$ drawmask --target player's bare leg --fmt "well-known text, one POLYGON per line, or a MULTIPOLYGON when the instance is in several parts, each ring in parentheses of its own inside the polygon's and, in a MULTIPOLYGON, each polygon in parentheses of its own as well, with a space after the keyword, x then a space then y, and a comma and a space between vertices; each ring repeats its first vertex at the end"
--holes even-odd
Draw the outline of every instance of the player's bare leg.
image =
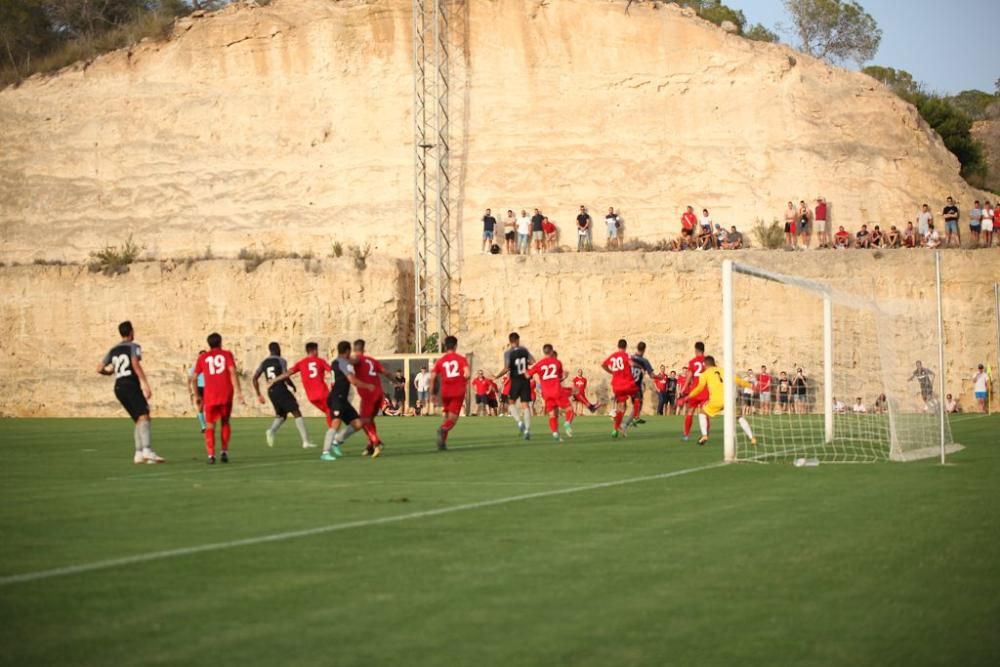
POLYGON ((197 418, 199 422, 201 432, 204 433, 206 428, 203 400, 199 395, 196 400, 197 410, 197 418))

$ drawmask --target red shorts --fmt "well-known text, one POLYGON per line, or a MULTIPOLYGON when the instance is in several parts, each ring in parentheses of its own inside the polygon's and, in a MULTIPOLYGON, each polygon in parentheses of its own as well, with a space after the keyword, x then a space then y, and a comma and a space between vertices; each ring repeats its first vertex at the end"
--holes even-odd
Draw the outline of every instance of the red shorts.
POLYGON ((632 386, 623 388, 619 387, 612 387, 616 402, 624 402, 634 397, 638 393, 638 388, 633 384, 632 386))
POLYGON ((230 418, 232 410, 232 402, 228 402, 230 403, 211 405, 204 405, 204 411, 205 421, 210 424, 213 424, 218 421, 230 418))
POLYGON ((309 399, 311 403, 325 415, 329 416, 330 412, 327 400, 328 396, 324 396, 315 398, 311 397, 309 399))
POLYGON ((544 397, 544 411, 547 413, 557 409, 569 409, 570 405, 569 396, 561 395, 557 397, 544 397))
POLYGON ((697 395, 689 396, 687 398, 685 404, 688 408, 696 409, 704 405, 709 400, 709 394, 707 388, 697 395))
POLYGON ((373 418, 377 416, 381 410, 384 399, 384 393, 380 392, 376 394, 368 394, 360 393, 361 401, 359 416, 364 419, 367 418, 373 418))
POLYGON ((441 396, 441 404, 443 412, 459 415, 465 403, 465 394, 455 396, 441 396))

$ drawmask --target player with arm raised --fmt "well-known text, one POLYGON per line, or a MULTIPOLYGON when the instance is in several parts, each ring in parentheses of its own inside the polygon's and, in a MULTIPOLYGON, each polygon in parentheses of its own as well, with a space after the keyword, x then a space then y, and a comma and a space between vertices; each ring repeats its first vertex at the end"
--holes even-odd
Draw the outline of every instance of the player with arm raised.
POLYGON ((626 339, 619 339, 617 347, 617 351, 613 353, 601 364, 601 368, 612 376, 611 387, 615 402, 615 412, 613 424, 612 438, 625 437, 626 433, 622 427, 627 401, 633 398, 637 390, 633 376, 631 358, 627 352, 628 345, 626 339))
POLYGON ((333 382, 328 395, 328 407, 332 420, 324 439, 323 451, 320 457, 322 461, 334 461, 343 455, 340 446, 354 433, 364 429, 359 415, 349 400, 350 387, 354 386, 356 390, 374 391, 375 387, 361 381, 357 376, 351 360, 352 344, 347 341, 340 341, 337 345, 337 356, 330 365, 333 378, 333 382))
MULTIPOLYGON (((544 357, 529 369, 528 375, 539 377, 545 413, 547 414, 551 433, 553 438, 556 442, 562 442, 559 432, 559 412, 560 408, 572 414, 568 398, 562 385, 564 374, 563 368, 551 344, 544 344, 543 349, 544 357)), ((571 436, 573 432, 568 421, 566 425, 567 434, 571 436)))
POLYGON ((640 341, 636 347, 636 353, 631 356, 632 375, 638 390, 632 399, 633 410, 631 416, 627 417, 625 425, 626 429, 635 424, 642 424, 646 421, 640 418, 644 400, 644 380, 646 376, 654 377, 654 370, 651 364, 645 356, 646 346, 645 342, 640 341))
POLYGON ((262 375, 267 383, 268 397, 275 411, 275 419, 265 433, 266 440, 268 447, 273 447, 276 434, 287 418, 289 414, 294 418, 296 427, 300 435, 303 448, 312 448, 316 446, 309 442, 306 426, 299 408, 299 404, 292 392, 296 390, 294 383, 288 377, 280 382, 274 382, 276 378, 288 372, 287 362, 281 355, 280 345, 275 341, 268 344, 269 356, 263 360, 252 377, 252 384, 259 403, 264 405, 265 401, 260 388, 260 379, 262 375))
MULTIPOLYGON (((228 453, 231 436, 230 418, 233 404, 234 392, 240 403, 244 401, 234 358, 231 352, 222 348, 222 336, 217 333, 211 333, 207 338, 209 350, 200 356, 195 365, 195 374, 204 373, 205 379, 204 407, 207 426, 204 435, 209 464, 215 464, 215 422, 221 422, 221 463, 229 463, 228 453)), ((194 401, 196 385, 195 376, 189 377, 190 393, 194 401)))
MULTIPOLYGON (((703 358, 704 366, 697 382, 690 393, 696 396, 703 392, 708 394, 708 399, 701 404, 699 416, 699 425, 701 436, 698 441, 698 445, 705 445, 709 439, 709 418, 721 414, 724 408, 724 389, 722 372, 716 365, 714 357, 708 356, 703 358)), ((739 424, 753 445, 757 443, 747 419, 741 415, 738 419, 739 424)), ((744 387, 751 385, 738 375, 734 375, 734 380, 737 386, 744 387)))
POLYGON ((530 439, 532 391, 531 381, 526 374, 535 361, 530 352, 520 344, 520 338, 518 332, 513 332, 508 337, 509 347, 504 354, 504 369, 496 375, 495 379, 499 379, 509 374, 511 379, 509 394, 509 407, 511 415, 516 421, 519 429, 526 441, 530 439))
POLYGON ((331 372, 331 367, 319 354, 318 344, 314 342, 307 342, 305 346, 306 356, 301 359, 289 369, 276 378, 271 380, 271 384, 287 380, 296 374, 300 374, 303 388, 309 401, 324 414, 328 429, 332 426, 332 419, 329 409, 328 402, 329 386, 326 380, 326 375, 331 372))
POLYGON ((916 379, 919 385, 921 397, 925 404, 929 404, 933 398, 933 387, 934 373, 927 368, 923 367, 922 362, 918 360, 915 365, 915 369, 909 378, 909 381, 916 379))
POLYGON ((365 354, 365 341, 357 338, 354 342, 354 354, 353 363, 359 379, 365 384, 371 386, 372 390, 358 390, 361 401, 360 419, 369 441, 365 451, 364 455, 376 458, 381 455, 384 444, 378 435, 375 423, 375 418, 381 409, 385 397, 381 380, 381 376, 392 382, 393 376, 382 365, 378 360, 365 354))
POLYGON ((134 429, 134 454, 133 463, 138 464, 155 464, 165 462, 151 447, 151 426, 148 399, 153 395, 141 362, 142 354, 140 346, 134 342, 134 329, 131 321, 124 321, 117 326, 122 340, 109 350, 96 369, 100 375, 115 376, 114 394, 135 424, 134 429))
POLYGON ((688 442, 694 417, 709 397, 708 391, 704 388, 694 393, 693 388, 697 385, 705 368, 705 344, 699 340, 695 345, 695 356, 688 362, 686 383, 680 394, 684 399, 684 408, 685 416, 684 423, 683 440, 688 442))
POLYGON ((443 421, 437 432, 437 450, 446 451, 448 436, 459 420, 462 407, 465 401, 470 374, 470 368, 466 358, 457 353, 458 338, 449 335, 444 338, 445 354, 437 360, 431 371, 430 386, 435 387, 435 378, 440 378, 440 390, 443 421))

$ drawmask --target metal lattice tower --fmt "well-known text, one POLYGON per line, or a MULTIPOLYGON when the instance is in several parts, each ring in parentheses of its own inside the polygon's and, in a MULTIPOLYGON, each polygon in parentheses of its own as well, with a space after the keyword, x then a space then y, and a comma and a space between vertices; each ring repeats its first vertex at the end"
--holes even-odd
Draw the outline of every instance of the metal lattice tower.
POLYGON ((440 351, 444 337, 450 330, 451 304, 451 244, 449 186, 449 35, 448 0, 413 0, 414 95, 415 211, 415 343, 417 352, 423 352, 429 338, 436 334, 437 343, 432 351, 440 351))

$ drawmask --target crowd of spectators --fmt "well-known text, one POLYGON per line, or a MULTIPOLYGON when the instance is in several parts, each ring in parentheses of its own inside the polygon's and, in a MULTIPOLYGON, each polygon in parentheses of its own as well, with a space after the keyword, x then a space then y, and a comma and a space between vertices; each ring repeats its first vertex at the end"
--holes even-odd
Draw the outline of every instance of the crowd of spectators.
MULTIPOLYGON (((829 202, 819 196, 811 208, 803 199, 796 205, 790 200, 782 214, 785 247, 790 250, 821 249, 870 249, 962 247, 961 211, 952 197, 948 197, 938 223, 928 204, 923 204, 914 219, 895 224, 862 223, 857 231, 850 231, 843 225, 832 226, 829 202)), ((488 208, 483 217, 483 253, 531 254, 548 252, 560 248, 561 234, 555 222, 536 208, 531 216, 523 209, 518 216, 511 209, 500 223, 488 208)), ((725 226, 714 220, 706 207, 697 215, 693 206, 687 206, 681 217, 679 235, 658 245, 659 249, 678 251, 691 250, 734 250, 748 247, 748 241, 735 225, 725 226)), ((994 229, 1000 229, 1000 202, 977 201, 969 211, 967 244, 974 248, 994 246, 994 229)), ((619 209, 608 207, 601 230, 607 250, 624 250, 624 222, 619 209)), ((595 249, 595 223, 586 206, 580 205, 574 229, 578 253, 595 249)))

